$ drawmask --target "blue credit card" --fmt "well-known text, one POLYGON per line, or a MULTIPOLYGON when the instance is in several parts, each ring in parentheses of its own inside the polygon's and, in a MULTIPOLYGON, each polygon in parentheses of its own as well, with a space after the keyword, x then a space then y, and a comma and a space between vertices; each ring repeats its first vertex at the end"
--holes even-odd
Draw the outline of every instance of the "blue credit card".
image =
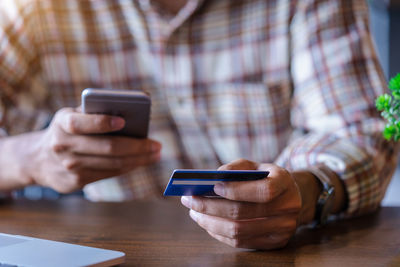
POLYGON ((222 182, 245 181, 257 180, 266 178, 270 172, 266 171, 240 170, 225 170, 227 171, 207 170, 179 169, 181 170, 174 170, 171 176, 168 184, 164 192, 164 196, 216 196, 213 189, 215 184, 222 182))

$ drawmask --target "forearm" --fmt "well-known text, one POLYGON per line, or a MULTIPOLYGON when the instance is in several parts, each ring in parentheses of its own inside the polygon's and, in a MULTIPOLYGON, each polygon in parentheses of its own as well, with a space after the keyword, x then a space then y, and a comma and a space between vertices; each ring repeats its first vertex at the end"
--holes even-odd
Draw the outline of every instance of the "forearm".
POLYGON ((32 162, 37 155, 33 152, 38 140, 39 133, 30 133, 11 137, 5 137, 0 139, 0 192, 7 192, 24 187, 33 183, 33 180, 30 174, 32 166, 32 162))
MULTIPOLYGON (((299 189, 301 195, 302 201, 302 206, 298 223, 301 225, 310 223, 314 220, 316 204, 322 189, 321 185, 317 178, 310 172, 306 171, 296 171, 292 172, 292 176, 296 183, 299 189)), ((345 208, 346 202, 346 196, 344 188, 342 183, 339 178, 336 174, 332 172, 331 178, 331 182, 335 189, 334 204, 332 211, 333 214, 341 212, 345 208)))
POLYGON ((314 168, 318 168, 321 164, 328 166, 333 175, 327 174, 336 188, 337 202, 334 211, 339 212, 347 216, 357 216, 375 211, 379 206, 396 165, 398 146, 384 141, 380 130, 381 120, 372 118, 361 123, 349 125, 332 133, 324 134, 311 133, 298 139, 285 149, 276 162, 279 165, 291 170, 310 170, 314 168), (356 132, 360 128, 365 129, 365 132, 356 132))

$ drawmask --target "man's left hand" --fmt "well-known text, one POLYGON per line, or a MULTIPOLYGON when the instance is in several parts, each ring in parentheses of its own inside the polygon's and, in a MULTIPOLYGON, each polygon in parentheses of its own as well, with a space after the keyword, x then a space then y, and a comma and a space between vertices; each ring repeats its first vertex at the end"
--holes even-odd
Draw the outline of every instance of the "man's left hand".
POLYGON ((265 250, 284 247, 295 233, 302 204, 300 192, 294 180, 288 171, 273 164, 259 164, 246 160, 241 159, 220 167, 219 170, 263 170, 271 172, 268 177, 260 180, 253 181, 233 182, 217 184, 214 188, 215 193, 224 197, 220 199, 200 197, 190 197, 184 196, 181 200, 182 204, 190 209, 190 216, 215 239, 234 247, 257 249, 265 250))

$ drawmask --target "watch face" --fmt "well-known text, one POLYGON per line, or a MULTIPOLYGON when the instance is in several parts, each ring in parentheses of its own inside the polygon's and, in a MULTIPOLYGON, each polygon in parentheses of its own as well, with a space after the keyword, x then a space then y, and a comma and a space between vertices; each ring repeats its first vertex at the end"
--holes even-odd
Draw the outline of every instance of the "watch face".
POLYGON ((330 186, 330 188, 324 189, 320 197, 318 205, 321 209, 320 214, 320 222, 321 224, 325 224, 328 218, 328 217, 332 210, 334 202, 334 196, 335 190, 334 192, 334 187, 330 186))

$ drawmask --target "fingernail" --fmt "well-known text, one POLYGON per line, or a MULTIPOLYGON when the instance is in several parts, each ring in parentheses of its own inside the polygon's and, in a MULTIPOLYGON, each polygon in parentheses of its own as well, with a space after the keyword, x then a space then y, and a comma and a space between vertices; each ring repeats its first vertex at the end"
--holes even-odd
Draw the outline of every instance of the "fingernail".
POLYGON ((199 214, 195 211, 194 210, 190 210, 189 214, 192 219, 193 219, 196 223, 199 217, 199 214))
POLYGON ((112 129, 117 130, 121 129, 123 128, 125 124, 125 120, 123 118, 117 117, 113 117, 111 120, 111 125, 112 129))
POLYGON ((214 185, 214 191, 216 194, 221 196, 225 196, 225 188, 224 184, 220 183, 218 183, 214 185))
POLYGON ((185 207, 190 208, 191 208, 191 198, 187 196, 182 196, 181 201, 181 202, 185 207))

